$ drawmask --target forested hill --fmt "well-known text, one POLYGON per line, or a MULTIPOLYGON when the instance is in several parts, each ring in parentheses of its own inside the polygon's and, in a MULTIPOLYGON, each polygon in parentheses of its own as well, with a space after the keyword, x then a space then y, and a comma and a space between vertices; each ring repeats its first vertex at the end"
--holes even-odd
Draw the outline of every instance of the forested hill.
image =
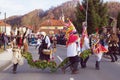
MULTIPOLYGON (((42 21, 43 21, 50 18, 59 19, 64 15, 65 18, 69 18, 68 17, 72 19, 73 20, 75 20, 76 19, 75 14, 77 2, 76 2, 73 0, 74 1, 69 1, 62 4, 56 7, 52 7, 49 9, 45 11, 41 9, 37 9, 25 14, 26 15, 18 16, 12 16, 8 18, 7 19, 6 21, 14 27, 24 25, 36 27, 36 28, 33 29, 37 29, 42 21)), ((116 2, 109 2, 107 6, 108 8, 108 14, 111 16, 116 17, 118 13, 119 10, 120 12, 120 3, 116 2)))
POLYGON ((75 8, 77 4, 77 2, 69 1, 67 2, 62 4, 56 7, 52 7, 48 10, 45 11, 41 9, 37 9, 30 12, 24 15, 20 16, 12 16, 8 18, 7 17, 7 21, 6 19, 7 23, 11 24, 13 26, 17 26, 26 25, 35 27, 39 27, 40 23, 45 20, 50 18, 59 19, 62 17, 63 14, 65 17, 66 18, 70 17, 74 19, 75 19, 75 8))

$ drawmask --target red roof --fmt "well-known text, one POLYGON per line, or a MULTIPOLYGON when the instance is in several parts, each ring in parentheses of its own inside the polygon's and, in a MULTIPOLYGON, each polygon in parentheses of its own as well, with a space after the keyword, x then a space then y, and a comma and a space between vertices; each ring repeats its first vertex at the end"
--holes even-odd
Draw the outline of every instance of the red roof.
POLYGON ((33 26, 29 26, 26 25, 22 26, 19 27, 25 27, 29 29, 33 30, 33 26))
POLYGON ((1 21, 0 22, 0 26, 5 26, 6 24, 7 27, 10 26, 10 25, 6 23, 5 25, 5 22, 1 21))
POLYGON ((33 26, 24 26, 27 28, 33 30, 33 26))
POLYGON ((33 30, 33 26, 27 26, 27 28, 31 29, 32 30, 33 30))
POLYGON ((64 26, 66 24, 61 20, 59 20, 49 19, 44 21, 39 25, 42 26, 64 26))

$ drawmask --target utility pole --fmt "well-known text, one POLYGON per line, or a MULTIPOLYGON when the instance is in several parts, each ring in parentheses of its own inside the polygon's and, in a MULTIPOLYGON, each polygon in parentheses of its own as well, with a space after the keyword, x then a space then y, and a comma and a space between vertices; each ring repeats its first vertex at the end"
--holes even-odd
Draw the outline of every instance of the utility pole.
POLYGON ((65 20, 65 17, 63 12, 63 8, 62 10, 62 15, 61 19, 64 23, 65 20))
POLYGON ((86 21, 85 19, 86 23, 86 27, 89 25, 87 25, 88 13, 88 0, 87 0, 86 5, 86 21))
POLYGON ((5 34, 6 32, 6 11, 4 14, 4 18, 5 28, 5 34))
MULTIPOLYGON (((0 27, 0 29, 0 34, 2 31, 0 27)), ((0 14, 1 16, 1 11, 0 14)))

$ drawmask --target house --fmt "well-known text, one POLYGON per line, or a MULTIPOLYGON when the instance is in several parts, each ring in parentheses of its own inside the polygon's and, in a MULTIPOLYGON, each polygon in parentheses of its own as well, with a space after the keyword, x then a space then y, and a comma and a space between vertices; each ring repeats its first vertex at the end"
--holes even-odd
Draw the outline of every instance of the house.
POLYGON ((5 32, 7 35, 10 35, 11 29, 11 25, 8 24, 0 20, 0 33, 1 33, 5 32))
POLYGON ((40 32, 43 31, 47 33, 47 34, 54 33, 56 34, 60 32, 59 31, 63 29, 65 24, 62 20, 49 19, 44 21, 40 24, 39 32, 40 30, 40 32))
POLYGON ((21 26, 18 28, 17 26, 16 28, 14 32, 15 32, 15 35, 17 35, 17 32, 19 29, 20 33, 24 33, 26 30, 27 29, 28 29, 27 32, 27 34, 31 34, 33 29, 32 30, 32 26, 21 26))

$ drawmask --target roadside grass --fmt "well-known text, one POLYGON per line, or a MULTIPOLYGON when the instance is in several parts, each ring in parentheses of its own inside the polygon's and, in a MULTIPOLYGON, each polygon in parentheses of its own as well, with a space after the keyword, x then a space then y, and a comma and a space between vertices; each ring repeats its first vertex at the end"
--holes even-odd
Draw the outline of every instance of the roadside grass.
POLYGON ((1 46, 0 51, 0 55, 4 50, 4 46, 1 46))
MULTIPOLYGON (((0 54, 2 54, 2 52, 6 51, 4 50, 4 46, 1 46, 0 50, 0 54)), ((8 49, 9 47, 10 46, 5 47, 8 49)))

